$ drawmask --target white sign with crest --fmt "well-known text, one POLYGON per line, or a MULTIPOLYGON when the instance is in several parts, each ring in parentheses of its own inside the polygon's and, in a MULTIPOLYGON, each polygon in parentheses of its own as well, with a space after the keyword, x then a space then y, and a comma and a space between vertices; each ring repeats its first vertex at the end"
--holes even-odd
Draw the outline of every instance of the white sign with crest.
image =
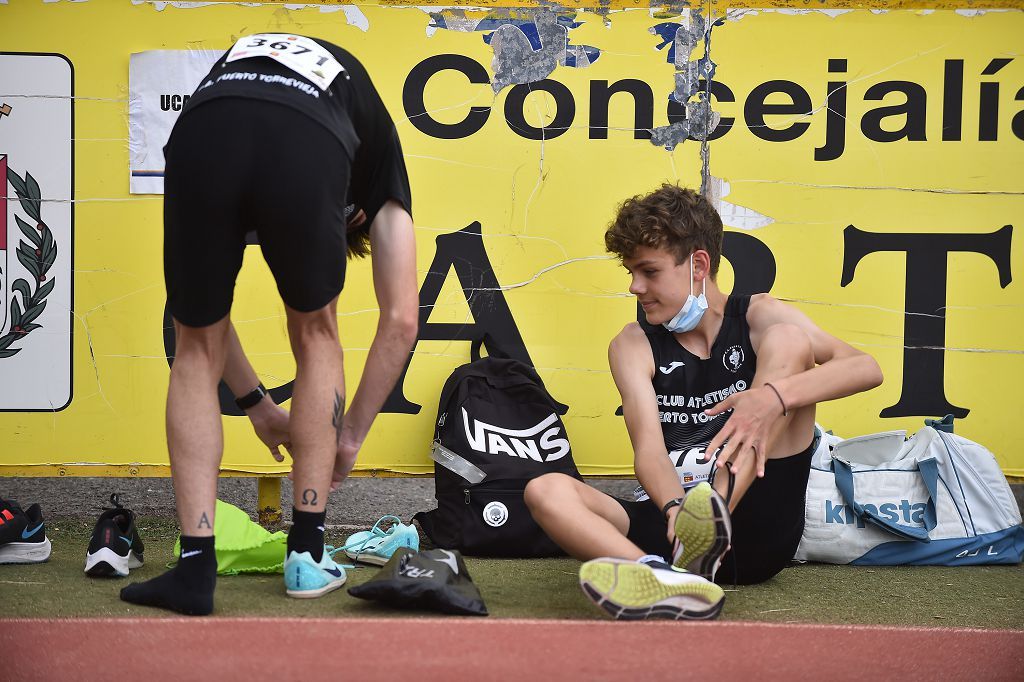
POLYGON ((0 411, 48 411, 66 408, 72 399, 73 202, 73 67, 62 55, 26 53, 0 53, 0 182, 5 190, 0 193, 0 411))

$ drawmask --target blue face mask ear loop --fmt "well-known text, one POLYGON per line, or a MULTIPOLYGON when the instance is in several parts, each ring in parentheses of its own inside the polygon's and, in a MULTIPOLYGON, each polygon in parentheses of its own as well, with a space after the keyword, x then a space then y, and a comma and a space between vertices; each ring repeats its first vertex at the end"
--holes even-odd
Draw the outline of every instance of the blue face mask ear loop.
MULTIPOLYGON (((692 252, 690 257, 691 279, 691 295, 693 292, 693 271, 694 267, 693 265, 694 261, 693 257, 694 255, 692 252)), ((702 280, 702 292, 701 296, 706 300, 706 276, 702 280)))

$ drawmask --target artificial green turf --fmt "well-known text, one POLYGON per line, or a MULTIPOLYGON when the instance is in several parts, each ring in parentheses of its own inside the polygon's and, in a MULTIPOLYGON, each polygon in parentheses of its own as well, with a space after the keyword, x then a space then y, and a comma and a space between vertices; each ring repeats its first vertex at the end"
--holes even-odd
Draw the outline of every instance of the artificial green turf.
MULTIPOLYGON (((1024 566, 954 567, 858 567, 806 565, 792 567, 764 585, 728 588, 722 619, 767 622, 910 625, 1024 629, 1024 566)), ((170 558, 177 529, 165 521, 140 518, 139 527, 146 546, 146 566, 132 571, 128 579, 92 579, 83 574, 84 560, 91 527, 81 521, 60 521, 47 524, 54 551, 45 564, 0 566, 0 617, 164 616, 172 614, 121 602, 117 595, 123 585, 159 575, 170 558)), ((607 618, 584 597, 576 582, 579 563, 571 559, 503 560, 467 558, 467 566, 493 617, 597 619, 607 618)), ((285 598, 281 575, 245 575, 219 578, 214 613, 220 616, 321 617, 382 617, 432 614, 391 609, 347 596, 343 590, 320 599, 300 600, 285 598)), ((375 566, 349 570, 349 585, 359 584, 374 575, 375 566)), ((340 542, 342 538, 328 538, 328 542, 340 542)))

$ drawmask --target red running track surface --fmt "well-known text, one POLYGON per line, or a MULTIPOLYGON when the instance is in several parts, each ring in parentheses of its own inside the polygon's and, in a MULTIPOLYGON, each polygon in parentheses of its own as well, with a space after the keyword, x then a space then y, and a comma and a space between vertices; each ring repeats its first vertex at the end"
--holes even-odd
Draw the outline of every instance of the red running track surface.
POLYGON ((351 619, 242 619, 213 617, 152 619, 0 619, 0 680, 217 680, 300 680, 314 682, 387 679, 414 682, 437 680, 586 680, 611 679, 642 682, 673 679, 806 680, 1024 680, 1024 631, 854 626, 787 625, 729 622, 634 622, 531 620, 496 620, 465 618, 351 619))

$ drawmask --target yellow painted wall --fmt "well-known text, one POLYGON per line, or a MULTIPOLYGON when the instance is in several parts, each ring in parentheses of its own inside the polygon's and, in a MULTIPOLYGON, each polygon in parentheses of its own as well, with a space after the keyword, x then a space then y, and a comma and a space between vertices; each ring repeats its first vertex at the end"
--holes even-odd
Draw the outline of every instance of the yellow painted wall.
MULTIPOLYGON (((607 341, 636 314, 625 273, 603 253, 603 230, 620 201, 666 181, 700 185, 699 143, 688 141, 670 152, 633 137, 630 97, 613 98, 609 140, 589 139, 588 99, 591 80, 640 79, 654 90, 654 125, 666 125, 664 104, 675 73, 648 27, 679 17, 642 11, 579 12, 569 40, 601 49, 601 57, 587 69, 559 68, 549 77, 569 87, 577 107, 573 127, 555 140, 531 141, 512 133, 501 113, 507 95, 448 71, 428 82, 426 104, 443 123, 462 119, 471 105, 494 108, 484 128, 463 140, 439 140, 419 132, 403 113, 402 88, 411 69, 431 54, 467 55, 492 72, 492 51, 479 32, 427 31, 431 16, 418 8, 359 5, 370 30, 348 25, 342 12, 229 5, 190 8, 121 2, 44 3, 14 0, 0 7, 0 50, 63 53, 75 66, 74 395, 69 407, 56 413, 0 412, 0 473, 55 473, 55 465, 74 463, 134 464, 136 472, 162 472, 167 461, 163 417, 168 372, 162 344, 161 197, 128 195, 127 100, 129 54, 156 49, 221 49, 246 32, 283 31, 315 35, 344 46, 363 60, 399 127, 413 186, 421 281, 434 257, 435 237, 481 222, 487 252, 531 356, 553 394, 572 408, 565 419, 577 461, 586 474, 628 474, 632 460, 606 358, 607 341)), ((738 101, 716 103, 716 111, 737 121, 730 133, 710 143, 710 173, 730 183, 724 200, 774 219, 767 227, 745 231, 771 248, 779 271, 771 293, 796 304, 826 329, 876 356, 887 378, 880 389, 820 407, 818 420, 841 435, 920 426, 923 415, 881 419, 878 412, 900 400, 903 373, 906 254, 885 251, 864 256, 848 286, 841 286, 846 226, 877 233, 984 234, 1011 224, 1016 234, 1024 216, 1024 144, 1010 127, 1015 115, 1024 135, 1024 60, 1019 59, 1024 22, 1021 12, 855 11, 843 15, 734 12, 714 33, 715 78, 729 86, 738 101), (860 119, 872 108, 901 103, 901 94, 866 103, 867 88, 888 79, 917 82, 927 92, 926 141, 871 142, 860 132, 860 119), (807 121, 809 131, 791 142, 765 142, 743 124, 744 101, 757 85, 777 78, 803 86, 816 106, 811 116, 769 116, 774 128, 807 121), (814 150, 825 142, 825 98, 830 77, 847 81, 846 152, 834 161, 814 161, 814 150), (963 140, 942 142, 944 60, 964 59, 963 140), (999 83, 998 141, 978 141, 980 82, 999 83), (994 58, 1013 59, 994 76, 979 75, 994 58), (828 59, 848 59, 847 74, 828 74, 828 59)), ((1024 249, 1015 233, 1007 258, 1013 281, 1001 288, 996 263, 977 253, 951 253, 947 258, 944 391, 951 403, 971 410, 956 431, 990 447, 1008 475, 1024 475, 1024 455, 1014 434, 1021 417, 1024 249)), ((420 473, 433 470, 427 454, 440 386, 450 371, 469 356, 466 342, 420 341, 405 384, 405 397, 424 407, 418 415, 384 414, 370 434, 357 469, 420 473)), ((294 377, 282 309, 265 264, 249 249, 232 316, 264 384, 275 387, 294 377)), ((356 386, 377 319, 367 262, 353 262, 338 312, 350 394, 356 386)), ((241 418, 225 418, 225 469, 260 473, 281 472, 241 418)), ((469 308, 452 272, 430 322, 465 322, 469 308)), ((553 119, 554 103, 548 95, 529 96, 525 116, 534 126, 553 119)), ((729 291, 734 275, 724 262, 719 284, 729 291)), ((89 474, 99 469, 63 468, 68 474, 89 474)))

